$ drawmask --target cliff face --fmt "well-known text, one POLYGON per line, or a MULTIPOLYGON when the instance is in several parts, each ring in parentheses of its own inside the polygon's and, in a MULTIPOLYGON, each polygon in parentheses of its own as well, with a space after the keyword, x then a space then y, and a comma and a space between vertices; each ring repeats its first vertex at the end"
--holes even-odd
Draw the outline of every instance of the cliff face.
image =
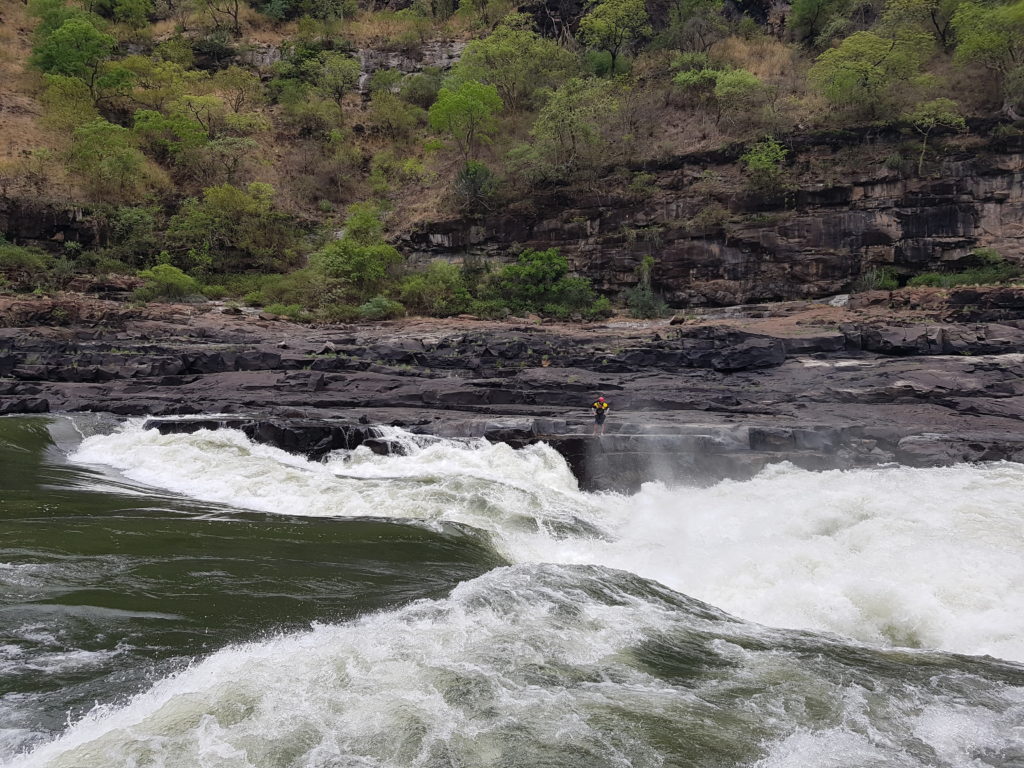
MULTIPOLYGON (((905 178, 881 165, 852 173, 848 183, 826 183, 806 173, 794 187, 771 198, 728 187, 729 174, 736 180, 735 156, 682 157, 651 170, 653 181, 641 194, 539 192, 532 213, 506 213, 424 224, 408 236, 407 247, 419 260, 486 255, 512 259, 521 247, 562 249, 576 270, 605 292, 618 293, 634 285, 639 261, 648 253, 655 258, 654 283, 673 306, 729 305, 748 302, 819 297, 842 292, 869 267, 891 266, 900 276, 953 268, 976 247, 992 247, 1008 260, 1024 262, 1024 144, 999 150, 989 148, 942 162, 930 178, 905 178)), ((820 170, 828 165, 828 149, 817 147, 797 156, 796 162, 820 170)))

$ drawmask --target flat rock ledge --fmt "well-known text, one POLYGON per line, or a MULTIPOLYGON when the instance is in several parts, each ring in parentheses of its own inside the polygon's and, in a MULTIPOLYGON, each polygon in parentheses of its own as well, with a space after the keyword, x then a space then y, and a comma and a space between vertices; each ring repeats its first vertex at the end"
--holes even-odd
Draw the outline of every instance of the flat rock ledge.
POLYGON ((420 436, 504 442, 519 449, 543 441, 564 456, 583 489, 631 492, 650 481, 689 485, 750 478, 769 464, 785 461, 810 470, 849 469, 890 463, 929 468, 963 462, 1024 461, 1024 288, 876 292, 833 303, 797 302, 739 307, 663 321, 612 321, 585 326, 415 319, 369 326, 308 327, 212 308, 177 305, 134 306, 73 295, 0 298, 0 414, 92 411, 149 418, 151 427, 166 432, 235 427, 257 441, 317 460, 335 450, 365 447, 383 454, 407 450, 392 426, 420 436), (613 403, 606 436, 592 437, 588 405, 600 393, 613 403))

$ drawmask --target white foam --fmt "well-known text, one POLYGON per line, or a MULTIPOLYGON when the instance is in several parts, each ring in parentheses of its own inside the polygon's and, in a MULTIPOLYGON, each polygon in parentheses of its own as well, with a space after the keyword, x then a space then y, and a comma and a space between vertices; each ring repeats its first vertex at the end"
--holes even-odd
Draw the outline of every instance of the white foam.
POLYGON ((378 456, 364 449, 334 455, 322 464, 251 442, 237 430, 201 431, 191 435, 162 435, 133 423, 115 434, 87 437, 72 459, 116 467, 131 479, 201 499, 276 513, 322 516, 370 515, 428 522, 457 521, 491 532, 502 553, 512 561, 607 565, 648 577, 743 617, 770 625, 830 631, 867 642, 932 648, 1024 660, 1024 482, 1024 465, 1006 464, 928 469, 895 468, 814 473, 778 464, 749 482, 725 482, 706 489, 649 486, 633 497, 581 494, 562 457, 545 445, 519 450, 487 442, 410 444, 411 456, 378 456))
MULTIPOLYGON (((707 640, 711 635, 784 646, 785 638, 758 628, 692 612, 618 576, 594 569, 521 566, 497 570, 457 587, 450 596, 350 622, 221 650, 119 707, 99 707, 56 740, 6 764, 10 768, 105 768, 113 766, 244 768, 350 766, 555 765, 585 768, 655 768, 710 750, 708 764, 723 764, 729 754, 745 764, 762 757, 764 766, 930 766, 930 754, 955 754, 955 738, 929 733, 927 723, 984 718, 1015 701, 996 685, 985 683, 986 705, 957 702, 938 683, 913 684, 878 676, 871 693, 823 660, 807 662, 783 650, 742 651, 735 643, 707 640), (651 637, 697 656, 692 663, 710 665, 684 680, 653 676, 635 656, 651 637), (809 715, 808 706, 832 710, 809 715), (906 723, 923 723, 911 734, 906 723)), ((998 750, 1009 743, 1020 716, 1004 719, 1002 733, 992 729, 974 746, 998 750)))

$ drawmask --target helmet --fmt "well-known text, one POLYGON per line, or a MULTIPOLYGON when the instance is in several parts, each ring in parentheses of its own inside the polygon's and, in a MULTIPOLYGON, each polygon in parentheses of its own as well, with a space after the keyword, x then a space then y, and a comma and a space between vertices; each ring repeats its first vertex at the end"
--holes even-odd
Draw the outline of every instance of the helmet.
POLYGON ((601 395, 598 399, 599 402, 604 402, 605 398, 602 396, 601 395))

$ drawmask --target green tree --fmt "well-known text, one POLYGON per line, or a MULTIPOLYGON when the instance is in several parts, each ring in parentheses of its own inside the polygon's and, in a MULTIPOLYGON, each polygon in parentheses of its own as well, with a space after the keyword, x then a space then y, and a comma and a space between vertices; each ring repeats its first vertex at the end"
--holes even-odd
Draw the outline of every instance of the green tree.
POLYGON ((953 24, 959 42, 955 54, 955 60, 959 63, 977 63, 995 73, 999 79, 1002 90, 1003 102, 1002 109, 1005 114, 1015 120, 1023 119, 1024 107, 1024 0, 1018 0, 1013 3, 998 5, 983 4, 978 2, 965 2, 958 9, 953 18, 953 24))
POLYGON ((136 297, 144 301, 161 300, 180 300, 199 293, 200 289, 199 283, 193 278, 174 266, 164 263, 139 272, 139 276, 145 281, 145 285, 136 292, 136 297))
POLYGON ((678 0, 669 7, 668 22, 665 28, 658 34, 656 42, 660 47, 671 50, 707 52, 714 43, 726 36, 729 30, 729 25, 724 14, 724 0, 678 0))
POLYGON ((513 112, 537 107, 538 95, 544 88, 555 88, 578 69, 578 63, 573 55, 553 41, 543 38, 525 26, 528 22, 525 14, 511 14, 486 38, 470 42, 463 52, 459 62, 453 69, 451 82, 477 81, 494 86, 506 108, 513 112))
POLYGON ((609 162, 614 120, 620 110, 619 91, 617 85, 605 80, 572 78, 553 93, 539 113, 531 131, 532 143, 518 150, 519 160, 530 180, 538 182, 563 180, 584 175, 609 162))
POLYGON ((611 57, 611 73, 615 74, 617 56, 635 41, 652 33, 647 12, 643 0, 590 0, 590 10, 580 21, 579 32, 584 42, 595 48, 607 51, 611 57))
POLYGON ((638 318, 654 318, 663 316, 668 313, 668 308, 664 301, 653 291, 652 276, 655 263, 654 257, 647 253, 642 259, 637 271, 638 283, 629 293, 627 297, 627 304, 633 317, 638 318))
POLYGON ((729 125, 753 121, 770 96, 770 89, 752 73, 743 69, 689 68, 675 74, 673 84, 698 106, 714 107, 716 124, 724 118, 729 125))
POLYGON ((114 0, 113 9, 113 16, 116 20, 125 24, 134 29, 140 29, 148 24, 149 18, 153 11, 151 0, 114 0))
POLYGON ((98 115, 92 93, 87 84, 77 77, 48 74, 44 76, 46 86, 41 98, 46 108, 45 118, 48 123, 61 130, 70 132, 77 126, 95 119, 98 115))
POLYGON ((148 152, 159 161, 180 164, 188 153, 208 143, 209 139, 206 132, 199 123, 181 114, 167 115, 155 110, 139 110, 134 115, 134 132, 140 138, 148 152))
POLYGON ((865 31, 856 33, 845 39, 839 47, 826 51, 819 56, 809 72, 809 79, 833 105, 846 109, 855 114, 877 116, 899 104, 898 86, 921 82, 923 65, 933 53, 934 42, 931 36, 919 33, 909 33, 898 38, 890 39, 865 31))
POLYGON ((388 91, 380 91, 372 95, 368 115, 368 121, 376 130, 395 142, 404 142, 408 140, 416 129, 420 127, 425 120, 426 113, 421 109, 405 102, 394 94, 388 91))
POLYGON ((72 144, 68 154, 69 166, 86 182, 93 192, 108 200, 130 199, 145 190, 147 171, 145 158, 134 145, 132 134, 129 130, 98 117, 74 129, 72 144))
POLYGON ((33 65, 46 73, 76 77, 85 82, 92 91, 100 72, 101 64, 112 54, 116 45, 115 39, 99 30, 89 21, 79 18, 71 18, 34 47, 30 60, 33 65))
POLYGON ((401 254, 383 239, 383 225, 378 207, 365 203, 349 206, 344 233, 340 239, 331 242, 310 256, 310 265, 318 275, 338 284, 336 291, 350 302, 361 302, 381 294, 395 278, 395 270, 403 261, 401 254))
POLYGON ((320 57, 320 65, 316 79, 317 87, 340 103, 345 94, 351 91, 357 86, 360 73, 360 66, 358 61, 349 56, 334 52, 324 52, 320 57))
POLYGON ((233 65, 215 74, 212 81, 214 88, 221 93, 226 104, 236 113, 252 108, 260 104, 263 99, 263 87, 259 76, 252 72, 237 65, 233 65))
POLYGON ((967 125, 957 103, 947 98, 939 98, 919 104, 911 111, 904 116, 910 124, 922 137, 922 144, 918 164, 918 175, 921 175, 929 136, 936 129, 942 127, 963 131, 967 130, 967 125))
POLYGON ((85 9, 67 4, 65 0, 30 0, 28 4, 29 13, 40 20, 33 33, 33 39, 36 45, 43 43, 58 29, 66 22, 72 19, 82 20, 92 24, 98 28, 103 25, 102 20, 91 12, 85 9))
POLYGON ((201 199, 192 198, 185 201, 176 215, 171 218, 167 232, 170 249, 178 265, 190 271, 232 272, 250 270, 278 271, 294 263, 296 230, 293 222, 284 214, 276 210, 273 203, 274 191, 269 184, 251 183, 244 189, 226 183, 205 189, 201 199))
POLYGON ((126 110, 137 108, 164 110, 174 101, 182 98, 185 93, 202 87, 208 76, 203 72, 185 69, 180 65, 170 61, 139 55, 129 55, 104 67, 99 85, 103 92, 103 101, 116 108, 126 110))
POLYGON ((837 21, 845 18, 848 10, 849 0, 793 0, 787 24, 790 33, 799 41, 808 45, 815 45, 822 37, 826 29, 839 27, 837 21))
POLYGON ((953 46, 955 36, 952 19, 963 0, 889 0, 886 6, 878 29, 889 31, 892 36, 897 36, 904 31, 913 30, 933 34, 943 50, 949 51, 953 46))
POLYGON ((432 129, 450 135, 466 161, 474 156, 480 144, 489 142, 492 134, 497 126, 496 115, 502 109, 503 104, 495 86, 473 81, 466 81, 453 88, 444 87, 439 91, 437 99, 428 111, 428 120, 432 129))

